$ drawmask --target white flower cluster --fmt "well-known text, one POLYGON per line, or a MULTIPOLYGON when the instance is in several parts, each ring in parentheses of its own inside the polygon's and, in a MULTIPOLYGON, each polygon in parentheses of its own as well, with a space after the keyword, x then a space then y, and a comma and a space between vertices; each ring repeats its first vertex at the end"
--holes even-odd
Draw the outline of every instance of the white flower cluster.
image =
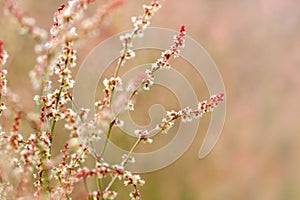
POLYGON ((135 130, 134 133, 137 137, 138 136, 139 139, 145 143, 152 143, 153 141, 150 137, 149 139, 149 134, 148 130, 135 130))
POLYGON ((54 73, 58 75, 60 84, 66 89, 73 88, 74 82, 74 80, 72 80, 71 72, 70 68, 74 68, 76 65, 76 51, 71 47, 65 46, 63 49, 63 54, 59 56, 59 57, 56 63, 53 67, 54 67, 54 73))
POLYGON ((0 102, 0 116, 1 116, 3 111, 7 109, 7 108, 4 102, 0 102))
POLYGON ((138 190, 134 190, 136 191, 131 192, 129 196, 130 196, 131 200, 140 200, 141 199, 141 195, 139 191, 138 190))
POLYGON ((134 32, 137 36, 142 37, 143 35, 143 30, 145 30, 150 24, 150 19, 153 17, 154 13, 158 11, 161 7, 161 6, 157 1, 153 1, 150 5, 145 5, 143 6, 144 10, 144 16, 132 17, 132 19, 131 19, 134 25, 134 32))
POLYGON ((129 100, 126 105, 125 109, 130 111, 134 111, 134 105, 133 100, 129 100))
MULTIPOLYGON (((7 108, 4 102, 1 102, 1 99, 2 95, 6 95, 7 93, 7 79, 6 81, 7 70, 5 69, 0 68, 0 117, 2 113, 2 112, 7 109, 7 108)), ((7 60, 8 56, 7 52, 3 49, 3 43, 0 39, 0 66, 3 65, 5 65, 7 60)), ((0 127, 1 129, 1 125, 0 127)))
POLYGON ((132 191, 129 195, 130 199, 133 200, 137 200, 141 199, 141 195, 139 191, 135 188, 138 186, 143 186, 145 183, 146 182, 142 179, 141 179, 140 175, 134 174, 128 171, 125 171, 124 176, 124 184, 125 186, 132 185, 134 187, 134 191, 132 191))
POLYGON ((135 163, 135 158, 133 156, 129 156, 128 158, 128 154, 123 154, 122 159, 123 161, 127 161, 127 163, 135 163))
POLYGON ((157 70, 166 69, 170 69, 171 65, 170 67, 169 61, 172 56, 177 57, 178 57, 180 52, 179 48, 182 48, 184 45, 185 40, 182 38, 186 35, 185 26, 181 26, 181 28, 179 34, 175 36, 174 37, 173 43, 169 49, 163 52, 162 51, 161 57, 157 59, 155 63, 151 64, 151 68, 146 70, 146 74, 144 79, 143 82, 143 89, 145 90, 149 90, 150 88, 154 83, 154 74, 157 70))
POLYGON ((107 190, 103 191, 102 199, 103 198, 105 200, 114 200, 117 196, 117 192, 108 190, 107 190))
POLYGON ((122 85, 122 79, 119 77, 115 77, 113 76, 108 79, 105 78, 103 82, 103 84, 105 88, 105 89, 112 90, 121 91, 123 90, 122 85))
POLYGON ((125 179, 124 181, 124 185, 126 186, 130 185, 139 186, 143 186, 145 183, 145 181, 141 179, 140 175, 134 174, 130 173, 132 172, 126 171, 125 170, 123 177, 125 179))
MULTIPOLYGON (((105 78, 103 81, 104 89, 103 88, 104 94, 104 99, 100 100, 94 103, 97 108, 98 106, 99 112, 102 112, 104 108, 108 108, 108 107, 110 104, 111 98, 114 91, 123 91, 122 79, 119 77, 115 77, 113 74, 109 79, 105 78)), ((103 114, 99 113, 98 112, 98 117, 99 117, 103 114)))
POLYGON ((210 102, 204 101, 199 102, 198 107, 197 109, 193 109, 189 107, 186 107, 182 109, 177 112, 173 110, 171 111, 167 111, 166 117, 162 119, 162 122, 156 126, 157 131, 158 130, 162 132, 160 133, 167 133, 174 125, 174 121, 179 118, 181 118, 182 122, 189 122, 200 117, 205 113, 213 111, 213 110, 219 103, 219 102, 223 101, 224 94, 222 93, 221 93, 217 95, 212 95, 210 98, 210 102))
POLYGON ((184 122, 191 122, 195 117, 196 119, 195 113, 193 109, 189 107, 184 107, 186 108, 181 109, 178 114, 181 115, 181 120, 184 122))
POLYGON ((5 95, 7 92, 7 79, 6 81, 7 70, 5 69, 0 69, 0 93, 1 95, 5 95))
POLYGON ((166 118, 164 118, 162 119, 162 123, 158 124, 156 127, 156 129, 161 131, 162 135, 163 134, 169 133, 168 132, 174 125, 174 120, 178 118, 179 116, 179 114, 175 111, 168 111, 167 114, 166 118))
POLYGON ((150 24, 150 19, 153 17, 154 13, 158 11, 161 7, 161 6, 158 2, 154 0, 150 5, 145 5, 143 6, 144 10, 144 14, 140 16, 136 16, 131 19, 132 22, 134 26, 134 28, 132 32, 120 36, 120 40, 121 40, 123 46, 123 50, 121 51, 121 55, 119 61, 119 65, 123 65, 125 64, 125 60, 129 60, 135 57, 135 52, 131 49, 132 45, 132 41, 136 36, 141 37, 143 36, 143 32, 150 24))

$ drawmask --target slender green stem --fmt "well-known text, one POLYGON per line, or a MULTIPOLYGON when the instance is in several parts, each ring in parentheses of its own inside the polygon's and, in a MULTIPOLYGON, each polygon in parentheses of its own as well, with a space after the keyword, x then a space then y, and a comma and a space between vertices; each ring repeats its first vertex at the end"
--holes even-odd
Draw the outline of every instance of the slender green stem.
POLYGON ((107 133, 107 137, 106 138, 105 143, 101 152, 100 157, 101 158, 104 154, 107 147, 107 145, 111 135, 112 129, 116 121, 116 120, 120 114, 121 113, 121 109, 117 114, 116 113, 113 119, 110 123, 109 128, 107 133))
POLYGON ((112 88, 111 93, 110 99, 109 102, 110 106, 112 103, 113 97, 115 89, 116 88, 112 88))
MULTIPOLYGON (((127 50, 127 47, 125 47, 124 50, 124 54, 122 55, 118 64, 115 71, 114 77, 118 77, 119 73, 119 71, 124 61, 125 54, 127 50)), ((110 102, 110 106, 112 103, 113 96, 114 94, 115 88, 112 88, 111 93, 110 100, 109 104, 110 102)))
POLYGON ((97 183, 98 189, 102 195, 103 188, 102 190, 102 180, 98 175, 97 179, 97 183))
MULTIPOLYGON (((64 77, 62 77, 59 91, 58 96, 56 98, 55 106, 55 110, 59 109, 58 108, 58 106, 60 98, 64 85, 64 81, 65 81, 64 77)), ((50 158, 51 156, 52 146, 52 142, 54 133, 54 129, 56 124, 56 120, 54 119, 51 126, 50 133, 50 145, 49 149, 50 153, 50 158)), ((66 61, 65 59, 64 68, 66 68, 68 64, 69 59, 67 57, 66 61)))
MULTIPOLYGON (((122 163, 121 166, 125 167, 128 162, 128 161, 130 157, 134 152, 137 148, 138 147, 142 140, 143 139, 139 138, 138 139, 132 147, 128 154, 126 158, 122 163)), ((118 174, 116 174, 109 183, 107 187, 106 186, 105 191, 109 190, 110 188, 113 184, 114 183, 118 176, 118 174)))
MULTIPOLYGON (((115 72, 114 76, 117 77, 119 74, 120 69, 125 59, 126 54, 128 50, 128 43, 126 43, 123 49, 123 53, 121 56, 117 66, 115 72)), ((128 154, 127 158, 123 160, 121 164, 124 168, 126 164, 127 164, 130 157, 139 145, 143 139, 139 138, 138 139, 132 147, 129 153, 128 154)), ((109 139, 111 134, 111 131, 116 119, 116 116, 112 122, 111 122, 109 127, 108 132, 104 146, 100 155, 102 157, 104 153, 109 139)), ((116 174, 109 183, 108 185, 105 189, 105 191, 109 190, 117 178, 119 176, 116 174)), ((130 39, 129 41, 132 42, 133 38, 135 37, 137 33, 140 29, 136 29, 131 32, 130 39)), ((115 89, 114 87, 111 91, 110 101, 109 103, 111 106, 115 89)), ((130 99, 133 98, 133 97, 137 91, 138 87, 130 97, 130 99)), ((146 14, 144 14, 143 17, 144 20, 146 14)))
POLYGON ((124 49, 124 52, 120 59, 120 61, 119 61, 114 74, 116 78, 119 74, 119 71, 124 61, 125 57, 125 55, 128 49, 127 46, 127 44, 124 49))
MULTIPOLYGON (((126 43, 123 49, 123 54, 120 59, 116 68, 115 72, 114 76, 115 74, 115 77, 117 77, 119 73, 119 71, 124 61, 126 53, 127 53, 128 49, 128 43, 126 43)), ((130 40, 129 41, 131 42, 136 34, 136 33, 137 32, 133 31, 130 36, 130 40)))
MULTIPOLYGON (((118 77, 120 69, 125 59, 125 56, 128 50, 128 43, 126 43, 123 49, 123 54, 121 56, 117 66, 115 70, 114 77, 118 77)), ((104 146, 101 152, 100 156, 102 157, 104 154, 107 147, 108 141, 110 137, 113 125, 114 125, 116 117, 115 117, 113 121, 110 124, 107 135, 104 146)), ((113 97, 114 96, 115 88, 112 88, 111 93, 109 105, 110 104, 111 106, 113 97)), ((131 42, 136 34, 138 30, 134 30, 131 34, 130 36, 130 40, 129 41, 131 42)))
POLYGON ((108 191, 115 181, 117 179, 118 175, 117 174, 115 175, 114 176, 106 188, 105 191, 108 191))
MULTIPOLYGON (((117 66, 115 70, 114 77, 118 77, 120 69, 125 59, 126 54, 128 50, 128 44, 126 43, 123 49, 123 54, 121 56, 117 66)), ((114 87, 111 92, 110 103, 111 105, 113 97, 115 89, 114 87)), ((134 30, 131 34, 130 38, 130 42, 131 42, 136 34, 136 33, 134 30)))
POLYGON ((133 145, 126 158, 122 163, 122 166, 125 167, 128 162, 128 160, 129 160, 131 155, 132 155, 139 145, 141 143, 142 139, 140 138, 138 138, 134 145, 133 145))
POLYGON ((70 200, 70 198, 68 194, 66 192, 65 196, 67 200, 70 200))
MULTIPOLYGON (((51 158, 52 146, 53 137, 54 133, 55 126, 57 121, 54 118, 51 125, 50 134, 50 138, 49 136, 50 141, 49 152, 49 159, 51 158)), ((59 109, 58 108, 58 105, 61 93, 62 93, 63 86, 61 84, 60 88, 57 98, 56 97, 55 110, 59 109)), ((62 78, 62 83, 64 82, 64 78, 62 78)))
POLYGON ((108 142, 111 135, 111 133, 113 126, 115 122, 115 119, 110 123, 106 138, 105 143, 102 149, 100 156, 101 158, 103 156, 107 147, 108 142))

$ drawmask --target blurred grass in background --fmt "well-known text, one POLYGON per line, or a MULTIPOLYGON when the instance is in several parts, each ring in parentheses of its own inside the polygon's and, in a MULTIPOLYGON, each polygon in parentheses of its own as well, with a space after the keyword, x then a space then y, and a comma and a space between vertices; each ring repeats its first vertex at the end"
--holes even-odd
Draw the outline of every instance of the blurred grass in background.
MULTIPOLYGON (((203 160, 196 158, 209 122, 209 115, 202 118, 198 135, 191 147, 178 161, 166 168, 155 172, 141 175, 146 179, 146 184, 141 190, 144 199, 189 200, 219 200, 224 199, 237 200, 270 199, 274 200, 287 199, 300 199, 298 188, 300 184, 300 133, 299 121, 300 117, 299 94, 300 74, 300 14, 299 10, 300 2, 293 0, 282 1, 278 0, 227 1, 203 1, 196 0, 174 1, 163 1, 163 7, 152 20, 152 26, 173 29, 177 30, 182 23, 186 25, 188 35, 203 45, 216 63, 223 77, 226 89, 227 99, 227 114, 226 123, 219 141, 211 154, 203 160)), ((8 17, 1 13, 0 20, 0 37, 5 43, 5 47, 10 55, 8 65, 9 73, 8 78, 10 87, 22 97, 25 108, 29 109, 33 104, 33 92, 28 76, 28 71, 34 66, 35 60, 33 49, 33 40, 28 36, 18 36, 17 30, 8 17)), ((130 17, 142 13, 141 6, 149 1, 132 1, 117 9, 108 17, 99 37, 92 39, 79 49, 79 64, 85 57, 99 42, 112 35, 131 28, 130 17)), ((63 1, 50 1, 23 0, 18 1, 31 16, 36 17, 39 26, 50 29, 53 14, 57 8, 63 1)), ((190 80, 200 92, 196 94, 204 100, 209 96, 204 82, 196 77, 190 80)), ((119 199, 127 199, 128 191, 120 192, 119 199)))

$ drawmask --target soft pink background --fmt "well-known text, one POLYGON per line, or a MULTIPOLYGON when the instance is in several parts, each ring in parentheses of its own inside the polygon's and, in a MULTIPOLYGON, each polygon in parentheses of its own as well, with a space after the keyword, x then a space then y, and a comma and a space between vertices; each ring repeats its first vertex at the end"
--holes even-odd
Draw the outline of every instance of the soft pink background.
MULTIPOLYGON (((177 30, 181 24, 185 24, 189 35, 203 45, 216 63, 223 77, 227 95, 227 113, 226 122, 221 137, 212 153, 203 160, 198 160, 197 155, 205 130, 200 130, 198 136, 189 150, 184 156, 171 166, 159 171, 143 175, 147 183, 141 190, 145 200, 155 199, 180 200, 197 200, 201 199, 210 200, 270 199, 274 200, 287 199, 299 199, 300 171, 300 130, 299 126, 300 112, 299 100, 300 96, 298 86, 300 82, 300 14, 299 10, 300 2, 296 0, 254 0, 250 1, 242 0, 238 1, 230 0, 221 1, 195 0, 183 0, 173 1, 169 0, 163 2, 163 7, 152 20, 152 26, 168 28, 177 30)), ((32 67, 35 61, 33 55, 33 41, 29 36, 22 37, 18 35, 8 16, 1 14, 0 23, 0 37, 6 42, 5 46, 10 53, 9 62, 9 74, 10 86, 21 95, 25 103, 25 107, 30 107, 33 93, 31 89, 27 73, 32 67)), ((103 27, 101 38, 93 39, 89 46, 82 47, 79 51, 79 61, 100 41, 114 34, 131 28, 130 17, 141 13, 141 5, 150 1, 141 0, 137 1, 129 0, 127 4, 111 13, 103 27)), ((39 25, 45 28, 50 28, 53 13, 62 1, 45 1, 23 0, 19 2, 30 15, 38 18, 39 25)), ((209 118, 205 117, 202 122, 206 124, 209 118)), ((129 197, 118 197, 123 200, 129 197)))

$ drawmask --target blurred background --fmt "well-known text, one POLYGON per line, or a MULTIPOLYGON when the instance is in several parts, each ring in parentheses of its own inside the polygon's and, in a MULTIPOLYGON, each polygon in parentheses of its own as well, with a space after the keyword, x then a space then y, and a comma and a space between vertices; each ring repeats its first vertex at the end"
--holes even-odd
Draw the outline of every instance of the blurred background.
MULTIPOLYGON (((186 25, 188 35, 194 39, 206 49, 218 67, 225 84, 227 99, 227 112, 225 125, 221 136, 213 151, 203 160, 198 160, 198 152, 209 123, 210 115, 204 116, 201 121, 198 135, 189 150, 178 160, 170 166, 158 171, 141 175, 146 181, 146 185, 141 190, 144 200, 162 199, 169 200, 236 200, 245 199, 254 200, 269 199, 275 200, 300 199, 299 187, 300 183, 300 128, 299 124, 300 116, 300 95, 298 87, 300 83, 300 14, 299 10, 300 2, 296 0, 254 0, 250 1, 242 0, 209 1, 205 0, 184 0, 173 1, 169 0, 163 2, 163 7, 153 18, 151 26, 166 28, 177 30, 182 24, 186 25)), ((33 92, 28 76, 28 71, 34 66, 35 60, 33 48, 35 43, 31 37, 18 35, 17 29, 8 16, 1 14, 0 21, 0 37, 5 43, 5 47, 10 55, 8 64, 9 68, 9 84, 12 89, 21 96, 24 103, 24 107, 29 109, 33 104, 32 98, 33 92)), ((79 48, 79 63, 101 41, 117 33, 128 30, 132 27, 130 20, 131 16, 142 14, 141 6, 150 2, 145 0, 128 0, 125 4, 115 10, 106 18, 100 35, 79 48)), ((29 15, 37 18, 37 24, 45 29, 51 27, 53 13, 63 1, 51 0, 38 1, 30 0, 17 1, 29 15)), ((205 99, 209 97, 205 84, 199 77, 191 80, 197 89, 199 98, 205 99)), ((127 199, 128 191, 123 191, 117 199, 127 199)), ((89 9, 91 15, 94 9, 89 9)), ((96 5, 106 2, 100 1, 96 5)))

